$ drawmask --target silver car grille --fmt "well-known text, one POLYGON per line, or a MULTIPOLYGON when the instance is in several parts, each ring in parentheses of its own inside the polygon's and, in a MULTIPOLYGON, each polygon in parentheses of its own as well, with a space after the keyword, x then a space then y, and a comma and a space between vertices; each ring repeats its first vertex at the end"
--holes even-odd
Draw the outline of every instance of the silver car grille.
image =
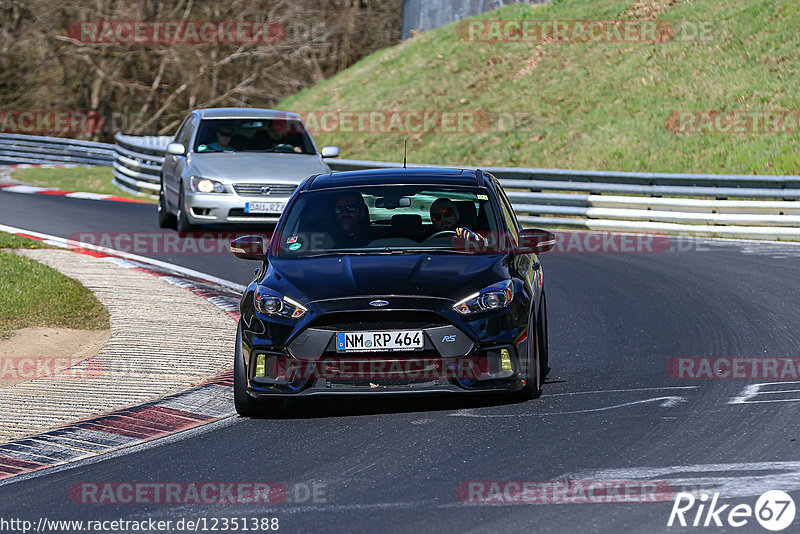
POLYGON ((274 184, 252 183, 237 183, 232 186, 237 194, 243 196, 290 196, 298 186, 294 184, 274 184))

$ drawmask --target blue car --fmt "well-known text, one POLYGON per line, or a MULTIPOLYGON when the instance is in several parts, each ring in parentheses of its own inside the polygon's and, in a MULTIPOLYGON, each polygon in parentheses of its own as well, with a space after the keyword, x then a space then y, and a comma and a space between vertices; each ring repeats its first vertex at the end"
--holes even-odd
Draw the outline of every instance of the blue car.
POLYGON ((246 236, 231 242, 231 251, 237 258, 261 261, 261 267, 241 298, 234 364, 234 406, 240 415, 257 415, 277 411, 285 398, 316 395, 447 394, 505 393, 523 399, 538 398, 548 367, 547 309, 540 254, 553 248, 556 237, 544 230, 522 228, 497 178, 480 170, 436 169, 386 169, 322 174, 305 179, 290 198, 267 248, 261 236, 246 236))

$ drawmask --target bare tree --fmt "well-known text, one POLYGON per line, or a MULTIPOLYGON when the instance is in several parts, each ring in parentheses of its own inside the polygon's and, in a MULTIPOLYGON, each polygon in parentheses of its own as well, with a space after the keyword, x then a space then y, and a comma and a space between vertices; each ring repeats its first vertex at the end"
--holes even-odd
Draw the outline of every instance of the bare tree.
POLYGON ((108 140, 118 128, 132 134, 171 134, 188 109, 224 106, 272 107, 284 97, 332 75, 370 53, 400 41, 400 2, 393 0, 230 0, 226 2, 185 0, 129 2, 114 0, 61 0, 49 3, 32 0, 7 0, 0 4, 0 110, 81 110, 98 112, 105 120, 102 131, 84 136, 108 140), (189 23, 203 21, 269 23, 268 40, 224 39, 199 42, 124 42, 90 38, 92 34, 75 35, 76 24, 97 21, 96 28, 114 27, 120 21, 178 22, 189 23))

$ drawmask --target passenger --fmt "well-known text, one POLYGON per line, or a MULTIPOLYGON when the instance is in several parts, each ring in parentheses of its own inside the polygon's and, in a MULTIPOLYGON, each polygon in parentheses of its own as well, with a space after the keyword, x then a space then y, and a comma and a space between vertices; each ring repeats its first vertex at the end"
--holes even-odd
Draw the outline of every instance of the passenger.
POLYGON ((455 205, 450 199, 444 198, 439 198, 434 201, 430 207, 430 215, 435 233, 443 231, 451 231, 455 232, 458 226, 459 218, 459 213, 455 205))

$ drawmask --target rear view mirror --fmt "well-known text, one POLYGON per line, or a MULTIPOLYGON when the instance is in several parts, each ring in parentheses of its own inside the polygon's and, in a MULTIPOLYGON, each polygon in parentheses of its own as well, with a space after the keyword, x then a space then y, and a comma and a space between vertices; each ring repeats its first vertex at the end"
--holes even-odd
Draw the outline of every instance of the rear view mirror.
POLYGON ((552 250, 556 243, 556 235, 546 230, 540 229, 523 229, 519 235, 520 239, 518 248, 518 252, 522 254, 536 254, 548 252, 552 250))
POLYGON ((233 255, 237 258, 247 260, 263 260, 265 252, 263 238, 260 236, 251 235, 247 236, 244 236, 231 241, 230 245, 230 249, 233 255))
POLYGON ((395 209, 399 207, 407 207, 411 206, 411 199, 408 197, 380 197, 375 200, 375 208, 395 209))
POLYGON ((172 142, 168 144, 166 151, 167 154, 176 155, 185 155, 185 148, 183 144, 175 142, 172 142))

